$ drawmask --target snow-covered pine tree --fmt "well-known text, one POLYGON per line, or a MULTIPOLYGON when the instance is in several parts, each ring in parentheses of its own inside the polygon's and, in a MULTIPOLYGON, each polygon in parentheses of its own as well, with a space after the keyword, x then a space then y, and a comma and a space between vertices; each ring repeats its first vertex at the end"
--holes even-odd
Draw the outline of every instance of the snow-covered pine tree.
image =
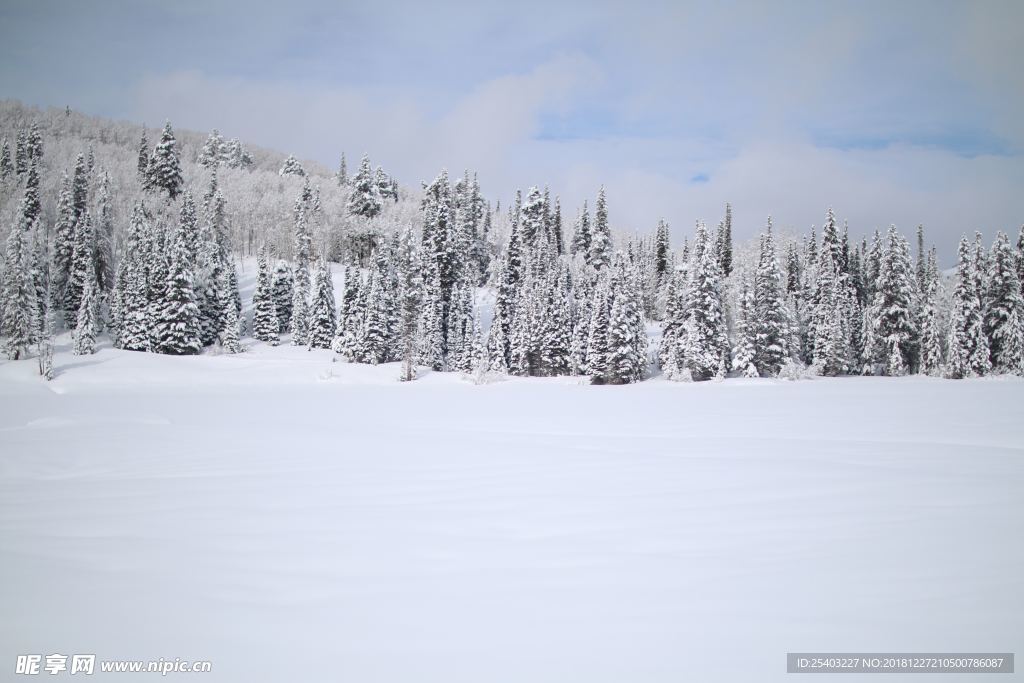
POLYGON ((137 177, 144 186, 149 175, 149 146, 144 127, 143 129, 137 155, 137 177))
POLYGON ((83 291, 87 282, 95 279, 96 268, 95 247, 95 239, 91 215, 86 210, 78 220, 74 230, 74 240, 71 266, 69 270, 63 298, 65 309, 70 319, 75 316, 79 308, 83 291))
POLYGON ((240 318, 238 310, 232 301, 228 301, 225 306, 224 314, 225 322, 225 326, 220 338, 221 350, 226 353, 235 354, 244 351, 240 341, 240 318))
POLYGON ((78 355, 87 355, 94 354, 96 350, 97 306, 97 288, 92 273, 87 278, 84 285, 77 316, 74 333, 73 354, 78 355))
POLYGON ((882 342, 881 351, 886 356, 874 358, 877 363, 885 365, 887 369, 902 368, 912 373, 917 367, 919 340, 914 313, 916 301, 914 276, 911 270, 908 245, 893 225, 889 227, 873 309, 876 319, 874 327, 876 337, 882 342), (895 348, 903 359, 898 364, 893 353, 895 348))
POLYGON ((941 288, 937 267, 934 247, 928 255, 923 278, 924 286, 922 301, 921 328, 921 350, 920 373, 937 376, 942 373, 943 361, 942 341, 943 335, 940 316, 939 303, 941 288))
POLYGON ((325 259, 321 259, 314 279, 312 301, 310 307, 308 341, 309 348, 330 349, 336 324, 336 312, 332 278, 325 259))
POLYGON ((108 172, 101 172, 96 202, 94 231, 95 247, 95 275, 99 293, 109 292, 113 288, 114 278, 114 263, 113 248, 114 232, 112 203, 110 189, 110 177, 108 172))
POLYGON ((16 360, 26 357, 34 338, 34 331, 39 327, 37 319, 39 313, 35 288, 31 275, 29 258, 28 241, 33 228, 21 210, 16 223, 12 226, 7 238, 3 277, 2 326, 2 334, 7 337, 6 348, 9 359, 16 360))
POLYGON ((365 154, 361 161, 359 169, 352 180, 352 186, 348 201, 347 208, 350 214, 369 219, 378 215, 382 208, 382 203, 378 188, 372 171, 369 157, 365 154))
POLYGON ((817 276, 815 282, 810 318, 812 358, 814 365, 820 374, 831 376, 843 374, 850 370, 850 361, 849 337, 844 329, 845 293, 834 259, 834 250, 823 247, 817 258, 817 276))
POLYGON ((345 153, 342 151, 340 158, 339 168, 335 177, 338 185, 342 187, 347 186, 349 182, 345 153))
POLYGON ((406 227, 401 234, 397 251, 398 305, 399 311, 397 337, 399 357, 402 363, 401 381, 409 381, 415 379, 416 373, 415 366, 418 318, 422 292, 422 285, 419 262, 411 227, 406 227))
POLYGON ((591 241, 591 232, 589 212, 586 200, 585 200, 581 211, 578 215, 574 224, 572 240, 570 245, 572 254, 582 254, 589 262, 589 253, 591 241))
POLYGON ((257 259, 258 264, 256 288, 253 297, 253 338, 259 341, 264 341, 276 346, 279 342, 279 322, 272 294, 269 267, 265 247, 260 248, 257 259))
POLYGON ((617 272, 612 287, 613 299, 609 316, 609 327, 607 333, 607 355, 605 371, 598 383, 623 384, 639 381, 643 376, 646 364, 646 337, 643 324, 643 316, 639 306, 636 277, 627 272, 627 266, 620 253, 616 258, 614 268, 617 272))
POLYGON ((755 355, 754 359, 759 375, 772 377, 777 376, 784 363, 791 355, 787 344, 790 337, 789 320, 782 289, 781 275, 776 258, 771 219, 769 216, 766 232, 761 236, 759 260, 754 279, 754 288, 753 331, 755 355))
POLYGON ((144 188, 148 190, 167 193, 168 201, 174 201, 183 189, 183 180, 179 158, 176 148, 177 142, 175 138, 169 120, 163 128, 160 141, 155 148, 148 162, 146 179, 144 188))
POLYGON ((306 173, 300 162, 291 153, 285 160, 279 171, 279 176, 292 176, 305 177, 306 173))
POLYGON ((683 344, 677 352, 693 380, 706 380, 716 376, 723 361, 729 352, 726 324, 721 297, 719 264, 713 242, 709 239, 704 222, 698 222, 694 251, 694 264, 690 277, 687 306, 687 316, 684 323, 685 333, 678 338, 677 344, 683 344))
POLYGON ((958 245, 958 266, 956 280, 950 310, 949 335, 947 346, 947 376, 958 379, 972 376, 975 372, 972 362, 979 337, 984 340, 983 326, 973 270, 973 261, 969 243, 964 235, 958 245))
POLYGON ((727 203, 725 209, 725 214, 719 247, 720 265, 720 270, 723 277, 727 277, 732 274, 733 266, 733 249, 732 226, 732 213, 731 204, 727 203))
POLYGON ((599 191, 595 207, 595 219, 589 247, 589 262, 595 269, 600 269, 610 265, 612 253, 612 238, 608 218, 605 191, 603 185, 599 191))
POLYGON ((293 278, 291 268, 284 259, 279 259, 276 264, 271 283, 272 293, 279 322, 279 332, 284 333, 289 330, 293 292, 293 278))
POLYGON ((159 353, 174 355, 194 355, 199 353, 202 347, 199 309, 197 305, 193 286, 194 280, 192 272, 188 228, 180 223, 170 244, 170 257, 168 265, 166 283, 158 322, 154 349, 159 353))
POLYGON ((372 271, 368 284, 366 309, 356 351, 356 359, 361 362, 375 365, 387 361, 389 353, 388 307, 382 275, 376 271, 372 271))
POLYGON ((746 279, 742 279, 740 285, 740 294, 735 336, 736 342, 732 352, 732 369, 744 377, 751 378, 758 377, 759 373, 754 362, 755 354, 755 333, 757 322, 755 316, 754 295, 746 279))
POLYGON ((222 137, 217 129, 213 129, 200 151, 197 162, 200 165, 208 168, 218 166, 226 161, 227 153, 227 148, 222 137))
POLYGON ((1016 268, 1016 256, 1007 235, 1000 230, 997 235, 991 252, 984 325, 989 345, 993 371, 1003 373, 1024 374, 1024 300, 1021 293, 1021 285, 1016 268))
POLYGON ((591 316, 588 327, 589 334, 586 353, 586 369, 592 377, 603 377, 608 370, 609 342, 608 338, 613 295, 607 272, 602 272, 599 277, 594 290, 590 308, 591 316))
POLYGON ((417 364, 427 366, 436 371, 441 371, 445 368, 443 350, 444 341, 443 318, 443 305, 441 297, 441 279, 439 270, 436 265, 430 266, 424 263, 424 291, 418 328, 417 349, 417 364))
POLYGON ((5 137, 0 145, 0 181, 4 181, 10 178, 14 173, 14 169, 9 140, 5 137))
POLYGON ((30 221, 34 220, 42 215, 42 206, 39 195, 40 187, 40 178, 37 161, 33 159, 30 164, 26 175, 24 195, 24 203, 20 210, 28 217, 30 221))

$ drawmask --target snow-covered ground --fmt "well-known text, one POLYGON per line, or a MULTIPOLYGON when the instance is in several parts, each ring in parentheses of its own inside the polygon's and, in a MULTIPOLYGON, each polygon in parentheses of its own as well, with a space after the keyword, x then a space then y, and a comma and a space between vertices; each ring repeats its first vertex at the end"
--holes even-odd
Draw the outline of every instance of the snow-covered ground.
MULTIPOLYGON (((0 364, 0 662, 8 681, 17 653, 95 653, 99 658, 212 660, 211 681, 647 682, 784 680, 786 651, 1020 651, 1024 626, 1024 381, 851 378, 795 382, 735 379, 719 383, 677 384, 656 380, 623 387, 591 387, 577 379, 515 379, 479 387, 454 375, 428 374, 410 385, 396 382, 397 366, 366 367, 332 362, 333 353, 257 346, 245 355, 175 358, 110 350, 88 357, 69 356, 65 338, 53 383, 35 377, 34 361, 0 364)), ((97 680, 128 680, 132 676, 96 673, 97 680)))

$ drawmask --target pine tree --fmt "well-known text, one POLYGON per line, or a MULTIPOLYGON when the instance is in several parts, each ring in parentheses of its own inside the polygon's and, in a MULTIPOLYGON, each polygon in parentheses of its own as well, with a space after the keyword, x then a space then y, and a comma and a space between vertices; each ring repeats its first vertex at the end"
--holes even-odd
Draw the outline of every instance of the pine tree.
POLYGON ((203 146, 197 159, 197 163, 202 166, 207 168, 216 167, 227 160, 227 147, 223 139, 217 129, 213 129, 203 146))
POLYGON ((169 201, 174 201, 183 189, 183 181, 180 164, 176 147, 177 143, 170 124, 168 121, 163 129, 160 141, 155 148, 148 162, 145 189, 160 192, 166 192, 169 201))
POLYGON ((271 284, 271 288, 279 323, 279 332, 284 333, 289 330, 293 292, 293 278, 291 269, 285 260, 279 258, 274 270, 271 284))
POLYGON ((1021 285, 1016 269, 1016 256, 1006 234, 999 231, 992 248, 984 324, 991 356, 993 370, 997 372, 1020 374, 1024 373, 1024 301, 1021 292, 1021 285))
POLYGON ((723 276, 727 277, 732 273, 733 263, 732 213, 731 205, 727 202, 725 212, 725 217, 723 223, 722 237, 719 249, 720 263, 720 269, 723 276))
POLYGON ((732 369, 745 377, 754 378, 759 376, 754 360, 755 356, 755 331, 757 323, 755 317, 754 296, 745 278, 741 283, 741 288, 736 331, 736 343, 732 353, 732 369))
POLYGON ((364 363, 377 364, 387 361, 389 355, 388 304, 383 283, 383 278, 378 272, 372 272, 368 283, 367 304, 357 351, 357 360, 364 363))
POLYGON ((190 254, 189 237, 186 227, 180 224, 170 246, 171 251, 163 299, 161 303, 154 348, 159 353, 174 355, 194 355, 199 353, 202 347, 200 316, 193 287, 193 276, 190 264, 190 254))
POLYGON ((609 265, 611 261, 612 243, 607 211, 605 191, 603 185, 599 191, 595 208, 595 219, 589 247, 589 262, 595 269, 600 269, 609 265))
POLYGON ((224 315, 225 317, 225 327, 221 337, 221 348, 225 353, 236 354, 245 351, 240 342, 240 320, 239 313, 233 301, 229 301, 225 307, 224 315))
MULTIPOLYGON (((875 332, 882 345, 882 351, 887 357, 886 365, 890 369, 898 367, 912 371, 916 368, 919 343, 918 332, 913 312, 915 308, 914 281, 910 265, 909 252, 906 242, 896 230, 895 226, 890 226, 874 303, 876 317, 875 332), (898 363, 894 356, 894 347, 902 358, 898 363)), ((884 361, 880 356, 878 363, 884 361)))
POLYGON ((609 343, 608 337, 613 299, 609 279, 606 274, 601 274, 594 290, 591 306, 591 317, 589 323, 589 334, 586 353, 586 369, 593 377, 604 377, 608 367, 609 343))
POLYGON ((358 171, 352 181, 352 187, 347 206, 349 213, 369 219, 379 214, 382 208, 380 193, 372 172, 369 157, 364 154, 358 171))
POLYGON ((101 176, 96 205, 95 239, 95 275, 99 293, 108 292, 113 288, 114 280, 114 264, 113 247, 114 237, 113 214, 110 191, 110 175, 104 171, 101 176))
POLYGON ((38 327, 37 317, 39 313, 34 283, 31 278, 28 248, 28 242, 32 228, 23 211, 8 234, 5 255, 6 267, 3 274, 2 332, 7 338, 6 349, 10 360, 17 360, 26 356, 33 341, 35 331, 38 327))
POLYGON ((754 360, 759 375, 776 377, 789 355, 788 340, 790 338, 789 321, 782 290, 781 275, 776 258, 771 221, 769 217, 767 229, 761 238, 759 262, 754 280, 754 313, 753 328, 755 356, 754 360))
POLYGON ((63 300, 66 311, 72 315, 79 309, 82 295, 87 282, 94 280, 96 271, 95 240, 91 216, 86 210, 74 228, 74 241, 71 264, 68 274, 63 300))
POLYGON ((34 220, 42 215, 42 207, 39 196, 40 178, 37 163, 34 159, 30 164, 27 173, 25 185, 24 205, 21 210, 30 220, 34 220))
POLYGON ((346 160, 344 152, 342 152, 340 158, 339 168, 336 176, 337 184, 342 187, 348 186, 349 182, 346 160))
POLYGON ((330 349, 336 324, 336 311, 332 280, 330 271, 325 260, 321 259, 313 284, 313 294, 309 316, 308 344, 310 348, 330 349))
POLYGON ((14 173, 14 167, 9 140, 5 137, 0 145, 0 181, 9 179, 14 173))
POLYGON ((415 362, 418 316, 422 292, 420 269, 411 227, 406 227, 400 237, 397 255, 398 296, 399 321, 397 333, 400 358, 402 364, 401 381, 412 381, 415 377, 415 362))
POLYGON ((270 276, 265 247, 261 248, 258 254, 258 264, 256 289, 253 298, 253 338, 259 341, 264 341, 276 346, 279 342, 279 322, 272 294, 270 276))
POLYGON ((589 213, 586 201, 585 200, 582 210, 576 220, 571 245, 571 254, 582 254, 589 262, 589 254, 591 242, 591 233, 589 213))
POLYGON ((688 289, 687 314, 684 324, 685 331, 676 344, 681 344, 677 355, 684 360, 684 368, 688 370, 693 380, 705 380, 714 377, 723 361, 728 355, 728 341, 720 288, 720 271, 714 245, 708 237, 705 226, 701 221, 697 228, 693 268, 688 289))
POLYGON ((140 181, 145 185, 149 176, 149 148, 145 130, 143 129, 137 155, 137 174, 140 181))
POLYGON ((942 330, 939 310, 940 286, 934 248, 928 255, 923 278, 924 286, 922 298, 921 331, 921 352, 920 371, 925 374, 934 375, 941 374, 943 364, 942 345, 942 330))
POLYGON ((289 155, 285 160, 279 172, 279 176, 292 176, 305 177, 306 173, 299 161, 293 155, 289 155))
POLYGON ((957 379, 971 376, 977 374, 976 362, 983 353, 987 359, 988 354, 987 341, 984 334, 980 303, 973 270, 974 264, 969 244, 966 237, 962 237, 958 249, 958 272, 951 305, 949 339, 947 346, 947 372, 950 377, 957 379))
POLYGON ((90 355, 96 352, 97 306, 96 295, 96 286, 94 278, 90 275, 85 283, 78 312, 74 335, 73 354, 78 355, 90 355))

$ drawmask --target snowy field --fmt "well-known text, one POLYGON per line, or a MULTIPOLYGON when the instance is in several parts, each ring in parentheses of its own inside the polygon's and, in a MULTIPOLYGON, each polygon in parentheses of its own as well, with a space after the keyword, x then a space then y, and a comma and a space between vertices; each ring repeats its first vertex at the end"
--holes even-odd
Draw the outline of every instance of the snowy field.
MULTIPOLYGON (((96 653, 99 659, 211 659, 210 681, 495 682, 784 681, 786 651, 1016 651, 1024 642, 1024 381, 852 378, 805 381, 739 380, 695 385, 653 381, 623 387, 590 387, 577 379, 511 380, 479 387, 452 375, 428 374, 412 384, 397 383, 398 366, 367 367, 332 362, 333 353, 258 346, 245 355, 177 358, 102 349, 95 357, 70 357, 64 338, 53 383, 35 377, 35 361, 0 364, 0 664, 9 672, 18 653, 96 653)), ((145 680, 138 676, 96 673, 94 680, 145 680)), ((895 679, 846 675, 842 681, 895 679)))

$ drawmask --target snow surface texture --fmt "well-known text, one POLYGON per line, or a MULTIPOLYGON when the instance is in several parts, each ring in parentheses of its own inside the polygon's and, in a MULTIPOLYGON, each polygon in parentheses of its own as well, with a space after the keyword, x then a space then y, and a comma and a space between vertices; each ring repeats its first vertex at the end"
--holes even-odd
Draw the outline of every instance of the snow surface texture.
MULTIPOLYGON (((99 659, 210 659, 210 681, 497 682, 783 681, 786 651, 1021 651, 1024 620, 1024 422, 1020 419, 1024 382, 1016 379, 844 378, 794 382, 737 379, 691 385, 655 380, 623 387, 592 387, 577 378, 518 379, 478 386, 452 374, 427 373, 414 383, 397 383, 397 364, 372 367, 333 362, 331 352, 256 345, 245 355, 180 358, 102 349, 96 356, 70 356, 66 336, 56 357, 57 377, 49 384, 35 376, 35 361, 0 363, 0 663, 9 681, 17 653, 96 653, 99 659)), ((94 680, 125 680, 132 675, 96 673, 94 680)), ((882 679, 848 674, 843 681, 882 679)))

